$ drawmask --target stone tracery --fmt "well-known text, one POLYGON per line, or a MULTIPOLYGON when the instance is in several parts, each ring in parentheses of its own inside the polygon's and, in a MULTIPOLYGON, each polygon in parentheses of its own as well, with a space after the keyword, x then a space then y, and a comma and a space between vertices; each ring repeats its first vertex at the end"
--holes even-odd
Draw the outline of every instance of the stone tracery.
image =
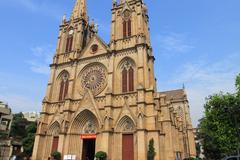
POLYGON ((81 82, 81 86, 83 90, 89 89, 90 90, 91 90, 94 95, 97 95, 104 90, 107 84, 107 71, 105 67, 101 64, 94 63, 96 64, 89 65, 83 69, 82 73, 81 71, 81 76, 80 78, 81 82))

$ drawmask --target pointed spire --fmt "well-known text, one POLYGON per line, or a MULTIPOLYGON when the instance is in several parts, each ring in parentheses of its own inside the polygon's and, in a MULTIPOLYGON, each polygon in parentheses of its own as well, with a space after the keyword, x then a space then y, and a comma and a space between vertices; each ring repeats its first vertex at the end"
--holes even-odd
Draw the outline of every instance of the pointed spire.
POLYGON ((76 0, 76 1, 72 14, 71 19, 82 18, 86 20, 87 22, 87 13, 86 0, 76 0))
POLYGON ((185 84, 183 83, 182 89, 185 90, 185 84))

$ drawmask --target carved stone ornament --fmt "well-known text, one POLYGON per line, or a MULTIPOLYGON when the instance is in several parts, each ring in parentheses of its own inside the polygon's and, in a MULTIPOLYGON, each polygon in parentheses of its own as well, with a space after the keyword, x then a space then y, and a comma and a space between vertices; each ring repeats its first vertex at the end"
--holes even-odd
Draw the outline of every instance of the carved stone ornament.
POLYGON ((105 67, 103 65, 99 64, 95 64, 88 66, 82 71, 80 79, 81 79, 81 85, 83 89, 87 89, 91 90, 94 95, 97 95, 102 92, 105 88, 107 84, 107 71, 105 67))
POLYGON ((98 51, 98 47, 99 48, 97 44, 93 44, 91 47, 91 53, 94 54, 98 51))
POLYGON ((123 127, 123 131, 125 132, 129 132, 133 131, 134 127, 132 123, 130 122, 132 121, 126 121, 123 127))
POLYGON ((89 134, 96 133, 96 128, 95 124, 91 121, 89 121, 85 124, 84 129, 85 130, 83 130, 85 134, 89 134))
POLYGON ((130 19, 131 17, 131 13, 127 8, 122 14, 123 19, 126 21, 130 19))

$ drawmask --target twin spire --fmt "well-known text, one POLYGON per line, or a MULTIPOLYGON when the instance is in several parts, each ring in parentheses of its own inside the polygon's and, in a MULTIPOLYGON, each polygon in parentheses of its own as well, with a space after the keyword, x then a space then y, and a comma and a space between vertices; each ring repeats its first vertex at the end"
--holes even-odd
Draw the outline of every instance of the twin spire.
POLYGON ((71 19, 82 18, 87 21, 88 17, 87 15, 87 11, 86 0, 76 0, 76 1, 72 14, 71 19))

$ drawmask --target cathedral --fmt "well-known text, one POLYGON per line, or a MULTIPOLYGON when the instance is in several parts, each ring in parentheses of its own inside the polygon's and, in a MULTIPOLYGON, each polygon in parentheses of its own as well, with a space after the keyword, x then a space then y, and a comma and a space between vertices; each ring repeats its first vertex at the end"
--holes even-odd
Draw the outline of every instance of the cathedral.
POLYGON ((196 153, 193 130, 189 110, 189 105, 185 89, 180 89, 161 92, 157 91, 157 87, 154 72, 154 63, 155 59, 152 50, 150 39, 148 9, 142 0, 112 0, 112 11, 110 42, 106 44, 98 35, 98 27, 93 22, 89 22, 86 0, 76 0, 71 16, 68 20, 64 15, 59 31, 56 50, 51 66, 50 64, 51 72, 46 93, 42 103, 41 117, 38 122, 37 130, 32 157, 33 160, 47 160, 53 152, 57 151, 61 153, 62 159, 87 160, 95 160, 94 155, 101 150, 107 154, 107 160, 147 160, 150 140, 153 140, 153 147, 155 150, 155 160, 182 160, 188 157, 194 157, 196 153))

